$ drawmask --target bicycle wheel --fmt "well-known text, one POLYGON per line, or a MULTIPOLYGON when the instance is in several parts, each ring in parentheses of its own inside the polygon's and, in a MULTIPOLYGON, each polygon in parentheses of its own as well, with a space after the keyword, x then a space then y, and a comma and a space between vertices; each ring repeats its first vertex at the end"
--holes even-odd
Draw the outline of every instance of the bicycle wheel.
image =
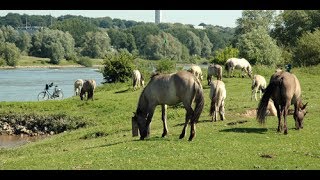
POLYGON ((54 97, 54 99, 58 100, 62 100, 64 96, 63 92, 62 91, 61 89, 59 92, 58 91, 54 97))
POLYGON ((38 95, 38 101, 44 101, 49 99, 49 95, 44 91, 42 93, 41 91, 38 95))

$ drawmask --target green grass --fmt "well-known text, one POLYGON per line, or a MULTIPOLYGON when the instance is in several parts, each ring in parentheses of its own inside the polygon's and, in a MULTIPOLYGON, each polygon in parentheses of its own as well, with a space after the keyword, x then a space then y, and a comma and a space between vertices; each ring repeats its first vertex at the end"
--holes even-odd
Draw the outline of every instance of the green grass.
MULTIPOLYGON (((297 76, 301 83, 304 102, 309 102, 308 111, 304 123, 304 129, 298 131, 294 129, 294 121, 291 114, 288 118, 288 135, 276 132, 277 124, 277 117, 268 117, 264 126, 260 125, 255 118, 242 115, 248 110, 254 109, 258 106, 258 102, 250 100, 251 92, 251 80, 247 78, 230 78, 222 77, 227 89, 226 108, 226 121, 210 122, 209 109, 210 102, 209 97, 209 87, 206 80, 202 81, 205 98, 205 107, 196 126, 196 136, 190 143, 188 140, 190 127, 184 139, 178 139, 183 127, 185 111, 182 107, 169 107, 167 118, 169 134, 166 138, 161 138, 162 131, 161 110, 160 106, 156 109, 151 126, 151 137, 141 142, 138 137, 131 137, 131 118, 136 108, 139 96, 142 90, 132 91, 131 82, 120 84, 106 84, 99 87, 95 93, 94 101, 80 101, 79 97, 73 97, 60 101, 36 102, 0 102, 0 113, 13 111, 18 114, 28 112, 32 113, 45 114, 59 113, 77 117, 81 116, 89 125, 84 128, 65 132, 18 147, 9 149, 0 149, 0 169, 119 169, 158 169, 163 170, 167 169, 174 170, 186 169, 205 170, 217 170, 221 169, 230 170, 236 169, 245 170, 270 169, 275 170, 320 169, 320 154, 319 150, 320 144, 320 110, 318 98, 320 94, 319 89, 320 85, 319 76, 314 72, 320 72, 320 66, 316 66, 309 71, 304 68, 291 69, 297 76), (240 121, 248 121, 242 124, 228 125, 228 123, 240 121)), ((259 67, 259 72, 263 72, 268 82, 274 69, 259 67)))

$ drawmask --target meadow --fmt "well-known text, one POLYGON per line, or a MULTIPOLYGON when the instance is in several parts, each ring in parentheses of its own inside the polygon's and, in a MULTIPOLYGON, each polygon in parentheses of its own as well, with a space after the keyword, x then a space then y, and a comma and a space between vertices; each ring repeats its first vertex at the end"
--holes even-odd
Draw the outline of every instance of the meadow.
MULTIPOLYGON (((5 170, 17 169, 46 170, 98 169, 109 170, 315 170, 320 169, 320 123, 319 90, 320 84, 319 79, 320 66, 293 68, 291 72, 297 76, 301 83, 303 103, 308 102, 307 110, 308 112, 304 120, 304 128, 300 130, 295 130, 293 115, 288 116, 288 134, 277 133, 277 119, 274 115, 268 117, 265 125, 260 125, 253 114, 249 113, 257 108, 259 101, 251 101, 251 79, 238 77, 237 71, 234 78, 227 78, 225 72, 222 80, 225 82, 227 93, 225 104, 226 121, 211 122, 209 114, 210 101, 209 96, 210 90, 205 77, 202 82, 204 90, 205 106, 196 126, 196 135, 193 141, 188 141, 190 127, 184 139, 178 139, 183 127, 185 115, 185 109, 180 105, 169 107, 167 112, 168 136, 164 138, 160 137, 162 133, 161 106, 157 106, 151 125, 151 133, 150 137, 142 141, 137 137, 132 137, 131 128, 131 118, 136 109, 139 96, 143 89, 133 91, 131 82, 124 83, 106 84, 98 87, 94 95, 94 101, 81 101, 79 97, 73 97, 58 101, 36 102, 0 102, 0 113, 15 113, 19 114, 32 113, 41 115, 52 114, 63 114, 73 117, 80 117, 87 123, 85 127, 57 134, 14 148, 0 148, 0 169, 5 170)), ((268 84, 271 75, 275 69, 269 67, 253 66, 253 73, 265 76, 268 84)), ((206 69, 203 70, 206 78, 206 69)))

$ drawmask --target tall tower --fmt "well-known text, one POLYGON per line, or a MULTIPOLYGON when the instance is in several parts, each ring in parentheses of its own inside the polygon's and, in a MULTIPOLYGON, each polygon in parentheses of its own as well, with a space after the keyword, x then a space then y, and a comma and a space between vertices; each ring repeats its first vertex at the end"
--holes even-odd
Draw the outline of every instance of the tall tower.
POLYGON ((155 23, 157 24, 161 22, 161 10, 155 10, 155 23))

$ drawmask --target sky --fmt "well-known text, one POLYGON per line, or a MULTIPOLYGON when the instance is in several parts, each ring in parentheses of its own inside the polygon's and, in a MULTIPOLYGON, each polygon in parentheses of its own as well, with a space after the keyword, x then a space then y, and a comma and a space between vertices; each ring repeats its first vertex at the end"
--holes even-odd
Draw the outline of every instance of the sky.
MULTIPOLYGON (((242 14, 242 10, 161 10, 161 22, 168 23, 177 23, 197 25, 201 23, 209 24, 214 25, 218 25, 224 27, 236 27, 236 19, 240 18, 242 14)), ((80 15, 86 17, 105 17, 107 16, 113 19, 118 18, 124 20, 133 20, 138 22, 142 21, 147 22, 155 22, 155 10, 0 10, 0 16, 6 16, 9 12, 13 13, 33 15, 50 15, 57 17, 68 14, 73 15, 80 15)))

